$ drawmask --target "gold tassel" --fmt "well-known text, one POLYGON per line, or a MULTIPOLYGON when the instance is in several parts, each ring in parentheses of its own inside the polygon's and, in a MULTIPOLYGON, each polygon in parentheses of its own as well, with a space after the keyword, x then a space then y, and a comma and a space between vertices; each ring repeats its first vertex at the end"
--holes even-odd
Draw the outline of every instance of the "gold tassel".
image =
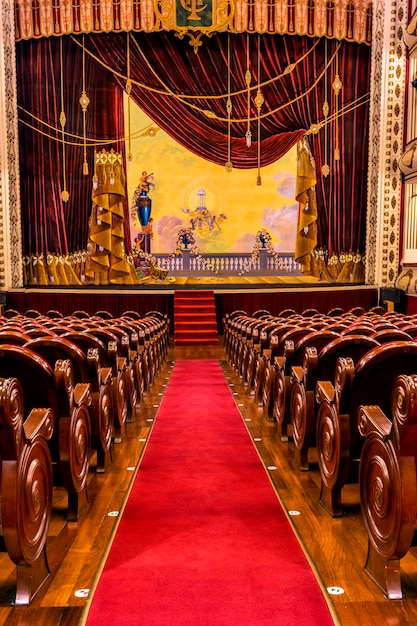
POLYGON ((264 98, 260 86, 261 82, 260 77, 260 49, 261 41, 259 33, 258 36, 258 85, 257 94, 255 98, 255 104, 257 108, 258 139, 258 167, 257 182, 257 186, 261 186, 262 182, 260 170, 261 168, 261 109, 264 103, 264 98))
MULTIPOLYGON (((327 118, 329 113, 328 94, 328 72, 326 68, 325 77, 325 100, 323 104, 324 125, 325 139, 324 158, 324 162, 321 168, 321 171, 324 177, 328 176, 330 172, 330 168, 327 162, 328 154, 328 137, 327 118)), ((327 38, 325 41, 325 66, 327 69, 328 61, 328 57, 327 38)))
POLYGON ((335 110, 336 108, 335 115, 336 119, 335 124, 335 139, 334 160, 340 160, 339 137, 338 109, 338 99, 340 92, 342 88, 342 82, 339 75, 338 70, 338 53, 336 56, 336 74, 334 79, 332 85, 335 95, 335 104, 336 102, 335 110))
POLYGON ((82 94, 79 100, 83 115, 83 152, 84 156, 83 163, 83 175, 88 175, 89 171, 87 157, 86 129, 86 115, 87 109, 90 103, 90 100, 86 92, 85 85, 85 53, 84 34, 83 36, 83 41, 82 64, 82 73, 83 85, 82 94))
POLYGON ((60 121, 62 132, 62 150, 63 172, 63 190, 61 193, 61 197, 63 202, 68 202, 69 198, 69 194, 66 187, 66 162, 65 139, 65 133, 66 117, 64 107, 64 101, 63 92, 64 88, 63 65, 63 57, 62 42, 62 38, 60 38, 60 57, 61 99, 61 106, 60 121))

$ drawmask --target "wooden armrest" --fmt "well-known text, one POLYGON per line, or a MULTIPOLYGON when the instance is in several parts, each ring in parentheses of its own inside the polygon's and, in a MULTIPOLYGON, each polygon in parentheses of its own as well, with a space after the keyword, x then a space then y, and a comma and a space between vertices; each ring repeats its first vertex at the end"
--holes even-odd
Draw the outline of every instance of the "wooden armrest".
POLYGON ((284 369, 284 361, 285 363, 284 357, 280 356, 275 356, 274 360, 274 364, 277 368, 281 370, 284 369))
POLYGON ((380 407, 375 405, 371 405, 365 406, 363 405, 359 407, 358 414, 358 428, 361 435, 365 437, 372 432, 378 434, 383 438, 385 438, 389 436, 392 430, 392 422, 387 417, 380 407))
POLYGON ((112 373, 112 369, 109 367, 102 367, 100 370, 100 380, 102 384, 111 384, 113 375, 112 373))
POLYGON ((88 407, 92 402, 91 393, 91 388, 89 383, 77 383, 74 389, 74 402, 77 407, 84 402, 88 407))
POLYGON ((43 436, 47 441, 51 439, 53 432, 53 424, 54 420, 52 408, 36 408, 31 410, 29 415, 23 424, 23 429, 25 440, 30 443, 39 435, 43 436))
POLYGON ((330 381, 318 381, 316 387, 316 401, 319 403, 326 401, 330 403, 334 402, 336 394, 335 392, 335 388, 330 381))
POLYGON ((118 357, 117 360, 117 365, 118 371, 124 371, 127 367, 127 361, 125 357, 118 357))
POLYGON ((304 370, 302 366, 292 366, 291 371, 291 382, 298 382, 299 384, 303 383, 304 379, 304 370))

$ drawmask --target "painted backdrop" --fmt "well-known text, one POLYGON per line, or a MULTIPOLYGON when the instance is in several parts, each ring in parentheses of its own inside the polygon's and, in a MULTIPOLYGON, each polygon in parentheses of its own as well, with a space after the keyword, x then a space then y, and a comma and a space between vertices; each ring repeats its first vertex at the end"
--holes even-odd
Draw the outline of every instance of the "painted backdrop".
MULTIPOLYGON (((257 170, 234 170, 227 172, 225 168, 203 160, 178 144, 159 128, 134 104, 130 102, 130 123, 128 117, 129 106, 125 106, 126 115, 125 128, 132 131, 126 145, 126 153, 132 152, 132 159, 127 168, 127 191, 130 205, 143 172, 153 176, 155 187, 151 187, 153 236, 151 247, 153 253, 169 253, 175 250, 178 231, 182 228, 193 228, 197 245, 202 253, 252 252, 257 231, 263 228, 270 232, 274 249, 280 252, 294 252, 298 207, 295 196, 296 146, 277 162, 261 169, 262 185, 257 185, 257 170)), ((141 228, 137 218, 131 218, 132 245, 141 228)), ((254 145, 249 149, 257 150, 254 145)))

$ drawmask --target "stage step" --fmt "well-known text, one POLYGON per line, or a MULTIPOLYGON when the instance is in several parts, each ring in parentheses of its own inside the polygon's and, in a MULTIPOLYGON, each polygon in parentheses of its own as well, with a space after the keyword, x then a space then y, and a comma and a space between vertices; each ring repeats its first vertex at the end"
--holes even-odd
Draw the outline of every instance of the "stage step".
POLYGON ((200 290, 183 290, 174 292, 174 341, 175 345, 218 345, 218 336, 214 295, 214 291, 200 290))

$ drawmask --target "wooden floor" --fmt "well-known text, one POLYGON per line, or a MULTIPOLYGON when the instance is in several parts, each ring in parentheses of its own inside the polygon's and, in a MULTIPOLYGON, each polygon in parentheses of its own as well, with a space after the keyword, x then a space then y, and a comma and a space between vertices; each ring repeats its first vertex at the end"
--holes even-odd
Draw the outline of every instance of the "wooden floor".
MULTIPOLYGON (((193 358, 202 359, 216 358, 224 362, 228 382, 250 433, 253 438, 266 467, 276 466, 268 471, 278 496, 287 511, 299 511, 299 515, 289 517, 327 595, 327 588, 340 587, 345 591, 340 595, 328 596, 337 623, 344 625, 395 625, 417 624, 417 550, 402 560, 404 600, 388 601, 363 571, 367 542, 360 511, 358 487, 352 484, 344 488, 345 514, 341 519, 332 519, 318 503, 319 487, 318 471, 312 458, 312 468, 307 472, 302 472, 296 468, 291 459, 290 444, 281 443, 276 437, 274 424, 265 420, 226 361, 223 347, 196 347, 171 347, 167 362, 142 405, 134 422, 127 424, 125 439, 116 448, 112 468, 105 475, 96 475, 92 469, 89 480, 90 509, 78 523, 65 523, 65 497, 59 490, 55 490, 53 517, 48 540, 48 556, 52 575, 29 607, 13 607, 11 601, 14 593, 15 569, 6 554, 0 554, 0 623, 6 626, 75 626, 83 623, 88 599, 88 590, 92 589, 117 524, 117 517, 112 513, 121 510, 142 453, 169 376, 170 364, 173 360, 193 358)), ((111 626, 117 626, 117 617, 112 615, 111 626)), ((298 595, 302 603, 303 589, 298 595)))

